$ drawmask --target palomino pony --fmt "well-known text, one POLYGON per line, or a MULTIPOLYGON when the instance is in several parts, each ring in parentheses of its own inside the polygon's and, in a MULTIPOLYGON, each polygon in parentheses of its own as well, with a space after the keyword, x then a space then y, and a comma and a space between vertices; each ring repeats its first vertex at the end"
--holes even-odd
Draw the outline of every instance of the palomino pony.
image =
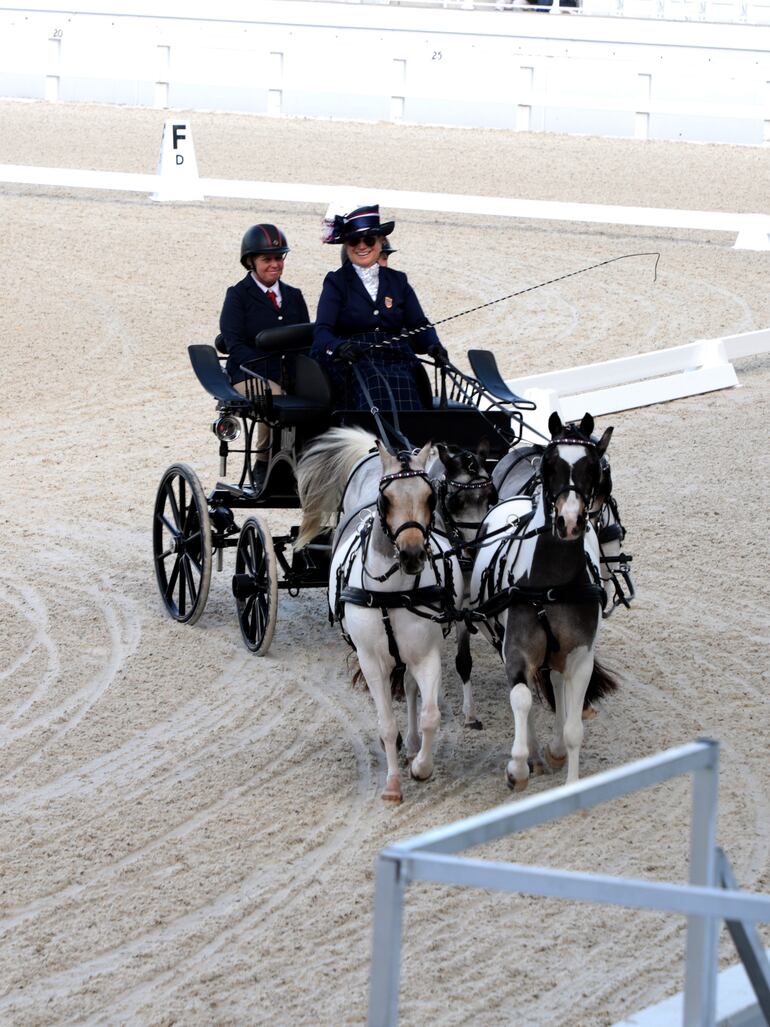
POLYGON ((358 428, 334 428, 308 445, 297 466, 297 479, 303 518, 296 546, 304 545, 340 511, 333 542, 329 582, 329 603, 332 616, 339 621, 344 635, 356 650, 358 661, 376 707, 379 732, 387 760, 387 781, 381 798, 395 803, 403 800, 397 749, 398 732, 392 705, 392 691, 403 683, 407 702, 406 754, 413 779, 428 780, 433 773, 433 741, 440 724, 438 701, 441 678, 441 651, 444 634, 462 597, 462 574, 447 537, 433 530, 437 492, 425 469, 432 448, 428 443, 418 452, 390 453, 375 436, 358 428), (419 721, 417 715, 417 690, 422 700, 419 721))
POLYGON ((609 427, 597 442, 592 440, 593 420, 587 413, 578 427, 565 427, 555 412, 548 421, 552 437, 541 456, 539 470, 540 488, 535 497, 505 498, 489 513, 479 534, 480 543, 471 583, 472 606, 483 616, 482 629, 502 653, 510 686, 510 698, 516 733, 507 772, 508 784, 518 790, 527 787, 531 766, 538 774, 544 770, 531 717, 533 693, 544 696, 556 713, 553 735, 543 755, 553 769, 567 764, 567 782, 578 780, 584 704, 616 690, 617 684, 595 659, 594 651, 606 595, 601 581, 599 545, 589 516, 602 479, 601 463, 613 430, 609 427))

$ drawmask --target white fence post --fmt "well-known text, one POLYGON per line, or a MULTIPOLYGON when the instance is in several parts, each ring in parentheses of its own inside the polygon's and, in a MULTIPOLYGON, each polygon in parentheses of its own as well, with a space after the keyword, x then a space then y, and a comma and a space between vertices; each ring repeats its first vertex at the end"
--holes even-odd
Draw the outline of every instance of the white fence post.
POLYGON ((402 919, 405 882, 402 865, 399 859, 389 856, 386 848, 378 857, 375 866, 375 889, 368 1027, 396 1027, 398 1020, 402 919))
MULTIPOLYGON (((683 1027, 714 1027, 716 1012, 716 990, 717 948, 719 921, 712 915, 689 915, 687 923, 686 960, 683 1016, 683 1027)), ((692 817, 690 840, 690 884, 696 886, 715 887, 717 882, 716 820, 717 816, 719 752, 716 742, 700 739, 712 747, 712 758, 708 765, 693 772, 692 817)))

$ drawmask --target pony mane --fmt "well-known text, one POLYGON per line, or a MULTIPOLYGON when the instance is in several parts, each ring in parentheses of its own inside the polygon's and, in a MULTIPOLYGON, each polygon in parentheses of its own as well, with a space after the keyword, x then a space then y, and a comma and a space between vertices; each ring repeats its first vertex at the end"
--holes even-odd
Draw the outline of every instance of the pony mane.
POLYGON ((303 514, 298 536, 294 544, 296 549, 301 548, 317 536, 323 528, 335 525, 345 485, 356 463, 371 452, 378 440, 373 434, 359 427, 339 427, 331 429, 310 443, 304 451, 297 465, 296 475, 299 499, 303 514))

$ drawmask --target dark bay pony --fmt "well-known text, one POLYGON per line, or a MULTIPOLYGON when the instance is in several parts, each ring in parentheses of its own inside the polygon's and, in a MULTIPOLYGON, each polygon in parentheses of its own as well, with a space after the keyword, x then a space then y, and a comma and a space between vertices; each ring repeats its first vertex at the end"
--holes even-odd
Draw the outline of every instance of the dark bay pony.
POLYGON ((578 780, 584 704, 614 691, 618 684, 595 659, 595 647, 606 596, 602 583, 599 544, 589 516, 602 483, 602 461, 613 430, 609 427, 597 441, 592 440, 593 420, 587 413, 578 426, 564 426, 557 413, 548 420, 552 438, 539 457, 539 486, 533 497, 505 497, 489 512, 479 533, 480 544, 471 580, 471 605, 483 617, 482 630, 499 649, 505 664, 516 731, 507 770, 507 782, 517 790, 527 787, 531 766, 537 774, 544 770, 531 714, 533 694, 544 697, 556 714, 553 733, 543 755, 553 769, 567 764, 567 782, 578 780))
MULTIPOLYGON (((446 533, 458 554, 463 575, 463 607, 468 605, 471 575, 475 554, 474 542, 485 516, 498 500, 497 488, 486 466, 490 451, 489 440, 483 437, 474 453, 468 450, 438 445, 438 457, 430 469, 437 481, 439 494, 439 529, 446 533)), ((477 716, 471 682, 472 660, 470 646, 470 632, 467 621, 461 617, 456 622, 456 648, 455 667, 462 682, 464 727, 481 730, 482 725, 477 716)))
POLYGON ((376 437, 360 428, 334 428, 308 445, 297 466, 297 481, 303 516, 297 547, 309 542, 324 525, 339 519, 333 539, 328 595, 331 613, 357 654, 359 664, 376 707, 378 730, 387 759, 387 777, 382 799, 400 803, 402 792, 398 761, 398 732, 392 701, 394 689, 403 683, 407 708, 407 729, 404 744, 412 778, 424 781, 433 773, 433 743, 440 724, 439 698, 443 639, 462 599, 463 582, 459 564, 446 534, 436 529, 436 485, 425 469, 432 452, 429 443, 417 452, 391 453, 376 437), (418 690, 421 701, 419 720, 417 712, 418 690))

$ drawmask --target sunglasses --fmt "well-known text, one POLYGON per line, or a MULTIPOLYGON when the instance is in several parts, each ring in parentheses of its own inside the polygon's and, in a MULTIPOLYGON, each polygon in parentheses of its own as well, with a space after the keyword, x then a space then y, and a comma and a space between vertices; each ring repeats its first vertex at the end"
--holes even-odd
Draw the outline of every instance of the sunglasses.
POLYGON ((377 243, 378 236, 371 234, 365 234, 349 238, 345 243, 349 246, 354 247, 358 245, 362 242, 368 247, 372 247, 377 243))

